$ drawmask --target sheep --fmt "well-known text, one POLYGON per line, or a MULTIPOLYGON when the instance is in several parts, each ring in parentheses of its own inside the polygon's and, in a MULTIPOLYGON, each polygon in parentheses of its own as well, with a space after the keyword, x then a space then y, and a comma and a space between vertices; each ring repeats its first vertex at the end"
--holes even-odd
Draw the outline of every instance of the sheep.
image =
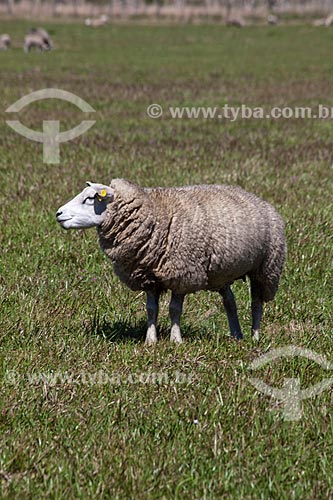
POLYGON ((145 344, 154 344, 157 340, 156 326, 160 293, 171 289, 172 294, 169 309, 171 328, 170 340, 178 343, 182 342, 180 324, 184 298, 186 294, 203 290, 218 291, 222 297, 228 320, 231 336, 242 339, 242 331, 239 323, 234 296, 230 286, 235 280, 249 277, 252 297, 252 336, 259 340, 259 330, 264 302, 273 300, 277 291, 286 253, 286 246, 283 220, 270 204, 236 186, 222 185, 201 185, 176 188, 142 188, 130 181, 123 179, 112 179, 110 186, 89 182, 84 190, 57 211, 56 219, 64 229, 80 229, 96 227, 101 248, 112 261, 115 273, 130 289, 146 291, 148 324, 145 344))
POLYGON ((7 34, 3 34, 1 35, 0 36, 0 50, 6 50, 10 47, 11 43, 11 39, 9 35, 7 34))
POLYGON ((333 14, 330 15, 326 18, 324 23, 326 27, 329 27, 333 25, 333 14))
POLYGON ((39 51, 43 51, 52 50, 53 46, 51 38, 47 31, 42 28, 31 28, 29 32, 25 37, 24 50, 25 52, 29 52, 31 48, 35 48, 41 50, 39 51))
POLYGON ((42 37, 45 42, 49 44, 52 49, 52 43, 51 38, 48 32, 42 28, 31 28, 30 32, 28 33, 33 35, 37 33, 42 37))
POLYGON ((279 22, 279 18, 275 15, 271 14, 269 15, 268 15, 267 19, 267 23, 271 25, 277 25, 279 22))
POLYGON ((312 25, 316 27, 320 26, 324 26, 326 25, 326 21, 328 20, 325 19, 317 19, 313 21, 312 25))
POLYGON ((85 25, 89 27, 89 26, 94 27, 98 27, 105 26, 108 22, 109 19, 107 15, 103 14, 98 18, 93 19, 89 18, 85 19, 85 25))
POLYGON ((231 26, 239 28, 245 27, 246 25, 245 20, 241 18, 229 18, 228 20, 227 18, 226 24, 227 26, 231 26))

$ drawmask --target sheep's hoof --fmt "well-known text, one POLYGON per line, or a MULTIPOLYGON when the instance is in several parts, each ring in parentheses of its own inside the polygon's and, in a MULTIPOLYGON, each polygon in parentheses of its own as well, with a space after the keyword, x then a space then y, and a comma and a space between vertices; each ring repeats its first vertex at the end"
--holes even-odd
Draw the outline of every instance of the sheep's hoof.
POLYGON ((257 342, 259 342, 259 330, 252 330, 252 339, 257 342))
POLYGON ((145 344, 145 345, 150 346, 155 345, 157 343, 157 339, 153 339, 151 338, 147 339, 146 337, 145 344))
POLYGON ((148 330, 146 335, 145 344, 146 345, 150 346, 156 344, 157 340, 156 330, 153 331, 149 329, 148 330))
POLYGON ((243 335, 240 331, 240 333, 235 333, 231 334, 231 338, 238 341, 238 340, 242 340, 243 339, 243 335))
POLYGON ((170 338, 170 342, 178 344, 181 344, 183 341, 180 335, 171 335, 170 338))

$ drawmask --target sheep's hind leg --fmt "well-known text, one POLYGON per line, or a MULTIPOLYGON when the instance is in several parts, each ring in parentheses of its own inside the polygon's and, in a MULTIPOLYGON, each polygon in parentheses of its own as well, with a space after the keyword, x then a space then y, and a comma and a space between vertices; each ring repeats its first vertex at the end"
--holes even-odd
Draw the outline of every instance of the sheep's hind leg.
POLYGON ((261 319, 263 311, 263 303, 262 299, 261 286, 259 282, 251 279, 251 296, 252 326, 252 336, 254 340, 259 341, 259 331, 261 319))
POLYGON ((148 326, 145 343, 147 345, 154 345, 157 341, 157 333, 156 326, 158 314, 159 294, 158 292, 153 292, 149 291, 147 294, 147 306, 148 326))
POLYGON ((240 324, 238 319, 237 308, 234 296, 230 286, 224 286, 219 292, 223 299, 223 304, 227 315, 231 336, 239 339, 243 338, 240 324))
POLYGON ((170 341, 178 343, 181 343, 182 341, 180 329, 180 320, 182 312, 184 297, 186 296, 172 292, 172 295, 169 307, 169 311, 171 322, 171 328, 170 341))

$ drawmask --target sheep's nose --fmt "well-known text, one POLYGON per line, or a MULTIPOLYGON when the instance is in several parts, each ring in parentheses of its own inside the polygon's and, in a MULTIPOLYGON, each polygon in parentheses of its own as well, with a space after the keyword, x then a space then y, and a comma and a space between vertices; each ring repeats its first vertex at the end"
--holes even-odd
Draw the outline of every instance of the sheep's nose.
POLYGON ((56 214, 56 217, 59 217, 62 213, 63 212, 59 210, 56 214))

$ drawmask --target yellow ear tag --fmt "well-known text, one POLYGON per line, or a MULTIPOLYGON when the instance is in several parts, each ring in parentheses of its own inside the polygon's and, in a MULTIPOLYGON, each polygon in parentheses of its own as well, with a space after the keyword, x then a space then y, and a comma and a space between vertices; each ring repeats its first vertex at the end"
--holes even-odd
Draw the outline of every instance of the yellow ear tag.
POLYGON ((107 191, 104 189, 102 189, 98 195, 98 197, 97 195, 99 201, 101 202, 106 196, 107 195, 107 191))

